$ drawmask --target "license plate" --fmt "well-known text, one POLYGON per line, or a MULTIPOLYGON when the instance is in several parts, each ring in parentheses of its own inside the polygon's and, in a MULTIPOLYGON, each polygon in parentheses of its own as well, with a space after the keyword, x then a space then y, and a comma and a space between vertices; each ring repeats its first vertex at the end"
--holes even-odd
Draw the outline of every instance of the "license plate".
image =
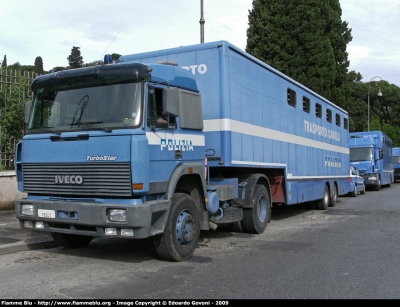
POLYGON ((55 218, 55 210, 50 210, 38 209, 38 216, 44 218, 55 218))

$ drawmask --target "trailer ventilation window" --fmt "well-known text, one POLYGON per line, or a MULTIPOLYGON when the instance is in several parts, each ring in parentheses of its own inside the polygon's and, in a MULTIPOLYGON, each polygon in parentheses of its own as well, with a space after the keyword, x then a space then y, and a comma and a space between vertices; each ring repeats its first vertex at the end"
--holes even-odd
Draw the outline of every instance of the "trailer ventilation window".
POLYGON ((346 118, 344 118, 344 127, 347 131, 348 129, 348 119, 346 118))
POLYGON ((204 129, 203 122, 203 117, 201 97, 200 93, 193 92, 187 90, 179 89, 179 96, 180 94, 179 103, 180 127, 186 129, 195 129, 202 130, 204 129))
POLYGON ((340 127, 340 115, 338 114, 336 114, 336 125, 340 127))
POLYGON ((332 111, 329 109, 327 109, 326 112, 326 117, 327 121, 331 123, 332 121, 332 111))
POLYGON ((316 103, 316 115, 318 118, 322 118, 322 106, 318 103, 316 103))
POLYGON ((289 88, 287 90, 287 98, 288 104, 294 107, 296 107, 296 92, 293 90, 289 88))
POLYGON ((303 97, 303 111, 309 113, 310 113, 310 99, 304 96, 303 97))

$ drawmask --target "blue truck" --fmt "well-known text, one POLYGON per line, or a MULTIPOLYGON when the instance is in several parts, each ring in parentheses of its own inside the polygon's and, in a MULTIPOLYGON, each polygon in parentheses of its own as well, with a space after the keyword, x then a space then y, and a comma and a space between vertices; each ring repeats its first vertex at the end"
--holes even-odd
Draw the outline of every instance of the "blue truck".
POLYGON ((400 148, 398 147, 394 147, 396 148, 392 148, 392 158, 394 174, 394 182, 396 182, 399 178, 400 180, 400 148))
POLYGON ((223 223, 233 230, 257 234, 263 233, 270 221, 272 206, 308 203, 321 210, 335 206, 338 196, 349 193, 348 113, 319 95, 226 41, 208 43, 123 56, 115 64, 105 55, 104 65, 60 71, 38 77, 32 82, 33 99, 25 108, 27 127, 26 134, 16 148, 15 166, 19 190, 27 193, 27 198, 15 200, 15 211, 22 227, 38 231, 50 232, 56 243, 65 248, 85 247, 93 238, 102 236, 139 239, 153 236, 155 248, 161 259, 172 261, 183 261, 193 256, 201 230, 214 230, 223 223))
POLYGON ((390 187, 394 180, 394 176, 392 158, 392 139, 386 135, 381 131, 368 131, 366 132, 353 132, 349 134, 350 164, 356 168, 364 179, 366 187, 378 191, 384 186, 390 187))

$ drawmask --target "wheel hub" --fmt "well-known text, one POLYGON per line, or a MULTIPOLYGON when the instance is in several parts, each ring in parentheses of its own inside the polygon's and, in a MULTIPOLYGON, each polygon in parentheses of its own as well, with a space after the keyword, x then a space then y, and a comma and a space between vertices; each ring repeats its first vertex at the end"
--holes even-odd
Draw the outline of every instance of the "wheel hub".
POLYGON ((192 215, 190 211, 184 210, 179 214, 176 225, 176 230, 177 238, 180 244, 183 245, 189 244, 193 239, 196 231, 195 232, 196 228, 195 222, 192 215))
POLYGON ((266 197, 261 197, 258 202, 258 218, 261 223, 264 222, 267 214, 267 202, 265 198, 266 197))

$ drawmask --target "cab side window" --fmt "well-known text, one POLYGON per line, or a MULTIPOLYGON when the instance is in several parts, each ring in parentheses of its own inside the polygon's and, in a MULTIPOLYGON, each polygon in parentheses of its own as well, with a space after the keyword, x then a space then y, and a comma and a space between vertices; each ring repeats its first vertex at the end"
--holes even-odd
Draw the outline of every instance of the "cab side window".
POLYGON ((172 124, 176 124, 174 116, 168 119, 166 114, 164 114, 163 109, 163 100, 162 89, 154 87, 149 87, 148 92, 148 117, 147 115, 148 121, 148 126, 152 125, 156 127, 164 128, 168 127, 168 123, 172 124))

